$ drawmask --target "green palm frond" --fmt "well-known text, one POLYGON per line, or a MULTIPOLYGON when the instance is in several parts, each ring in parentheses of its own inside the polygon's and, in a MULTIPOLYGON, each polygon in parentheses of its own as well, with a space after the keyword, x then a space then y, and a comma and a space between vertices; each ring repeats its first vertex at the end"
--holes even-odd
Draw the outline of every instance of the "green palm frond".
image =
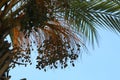
POLYGON ((109 0, 89 0, 91 1, 84 0, 82 1, 78 0, 70 1, 68 0, 68 6, 65 10, 64 12, 64 9, 60 9, 59 11, 64 13, 60 16, 63 16, 68 23, 72 25, 72 27, 78 31, 83 33, 92 44, 96 43, 95 42, 95 40, 97 41, 98 34, 97 32, 97 28, 104 28, 109 29, 115 32, 120 32, 120 7, 117 3, 120 1, 117 2, 109 0))
POLYGON ((98 23, 109 29, 113 29, 112 30, 120 32, 120 23, 119 25, 120 21, 120 6, 117 4, 111 1, 111 2, 108 0, 109 1, 101 2, 97 5, 92 7, 91 7, 90 11, 94 18, 95 18, 96 22, 97 23, 98 23), (101 8, 98 8, 99 7, 101 8))

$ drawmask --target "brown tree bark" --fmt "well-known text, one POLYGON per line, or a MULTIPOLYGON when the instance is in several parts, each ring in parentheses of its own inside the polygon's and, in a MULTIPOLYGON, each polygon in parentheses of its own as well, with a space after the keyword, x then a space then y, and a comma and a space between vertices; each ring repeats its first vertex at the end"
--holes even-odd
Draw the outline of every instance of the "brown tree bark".
POLYGON ((7 74, 8 68, 9 70, 9 65, 11 62, 12 57, 10 57, 11 53, 10 55, 10 49, 9 51, 10 44, 6 41, 3 40, 5 39, 0 39, 0 80, 8 80, 9 78, 9 76, 7 74))

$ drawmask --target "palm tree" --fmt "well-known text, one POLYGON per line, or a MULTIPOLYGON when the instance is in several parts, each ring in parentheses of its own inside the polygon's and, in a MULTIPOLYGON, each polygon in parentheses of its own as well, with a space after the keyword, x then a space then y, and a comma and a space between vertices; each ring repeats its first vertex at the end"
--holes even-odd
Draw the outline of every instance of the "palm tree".
MULTIPOLYGON (((16 64, 21 65, 25 65, 29 63, 31 64, 30 55, 32 50, 36 47, 38 52, 38 55, 36 59, 38 64, 37 63, 36 68, 40 69, 44 69, 46 71, 45 67, 56 68, 57 68, 59 63, 60 65, 61 63, 61 68, 65 68, 68 66, 67 62, 70 61, 70 62, 74 67, 74 62, 78 57, 78 55, 82 49, 83 48, 85 47, 84 43, 84 39, 88 40, 93 46, 97 41, 98 43, 98 31, 96 31, 100 28, 103 28, 108 29, 114 32, 119 33, 120 31, 120 1, 118 0, 1 0, 0 3, 0 40, 2 45, 0 47, 0 78, 3 78, 3 76, 10 68, 10 67, 14 68, 16 64), (12 43, 11 42, 12 48, 13 49, 9 49, 10 45, 11 44, 6 41, 4 41, 7 35, 10 35, 12 43)), ((6 76, 5 74, 5 77, 9 77, 8 75, 6 76)))

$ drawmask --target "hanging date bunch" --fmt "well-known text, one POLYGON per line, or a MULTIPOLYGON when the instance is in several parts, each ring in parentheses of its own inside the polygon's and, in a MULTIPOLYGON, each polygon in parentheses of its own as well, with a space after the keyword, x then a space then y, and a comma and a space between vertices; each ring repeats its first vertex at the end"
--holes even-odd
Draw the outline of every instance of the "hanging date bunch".
POLYGON ((61 66, 61 69, 65 68, 69 65, 69 61, 73 67, 74 65, 75 67, 74 62, 77 58, 78 60, 78 56, 81 50, 80 49, 82 44, 78 42, 79 40, 79 39, 76 35, 66 28, 61 27, 60 25, 48 24, 47 23, 48 29, 44 29, 44 34, 45 38, 42 43, 38 48, 38 54, 37 59, 36 57, 37 63, 36 68, 40 69, 44 69, 46 71, 47 68, 54 69, 59 68, 57 67, 61 66))
POLYGON ((74 45, 79 45, 80 46, 78 46, 74 48, 70 46, 72 45, 67 41, 61 41, 63 40, 59 38, 55 40, 53 40, 55 39, 51 37, 47 40, 45 40, 43 41, 43 45, 41 45, 38 49, 39 56, 37 56, 37 61, 38 65, 37 63, 36 68, 40 69, 44 69, 44 71, 46 71, 46 67, 49 66, 51 70, 52 69, 55 69, 59 67, 60 65, 61 67, 61 69, 66 68, 68 66, 68 62, 70 62, 74 68, 74 65, 75 67, 74 62, 78 57, 78 53, 77 52, 79 52, 79 50, 76 52, 76 50, 76 49, 80 49, 80 47, 81 46, 78 44, 76 44, 74 45))

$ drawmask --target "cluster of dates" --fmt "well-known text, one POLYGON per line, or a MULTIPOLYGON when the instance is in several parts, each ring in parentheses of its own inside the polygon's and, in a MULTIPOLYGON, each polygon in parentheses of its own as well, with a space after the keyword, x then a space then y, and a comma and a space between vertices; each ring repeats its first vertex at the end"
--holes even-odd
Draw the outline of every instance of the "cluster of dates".
MULTIPOLYGON (((71 42, 70 39, 61 37, 60 35, 55 35, 57 36, 49 36, 49 37, 44 39, 41 44, 42 45, 37 46, 38 56, 36 58, 37 63, 36 68, 41 70, 42 68, 45 72, 46 70, 46 68, 55 69, 59 67, 61 67, 61 69, 66 68, 69 64, 70 63, 74 68, 75 64, 74 66, 74 61, 77 59, 80 52, 80 46, 81 48, 80 44, 76 43, 75 41, 71 42)), ((18 49, 18 50, 13 53, 17 55, 14 55, 14 58, 11 64, 11 67, 14 68, 16 64, 21 65, 25 65, 26 67, 29 62, 30 66, 32 64, 31 57, 31 52, 33 49, 33 48, 32 44, 36 43, 34 40, 33 42, 26 44, 25 42, 24 45, 22 47, 26 45, 26 49, 24 51, 19 48, 18 49)))
POLYGON ((36 68, 40 69, 44 69, 46 72, 46 68, 48 65, 51 69, 54 68, 58 68, 58 66, 61 66, 62 69, 67 67, 68 66, 68 62, 69 62, 73 65, 71 66, 75 66, 74 63, 74 59, 75 61, 78 57, 78 53, 74 53, 77 51, 75 50, 80 51, 80 45, 78 44, 74 44, 77 46, 73 48, 74 47, 70 47, 73 46, 69 43, 71 42, 64 41, 61 39, 60 38, 55 40, 56 39, 49 38, 51 39, 44 40, 42 45, 38 48, 38 52, 39 54, 36 59, 37 59, 37 63, 38 63, 36 66, 36 68))
POLYGON ((16 64, 19 65, 24 65, 26 67, 29 62, 30 66, 32 64, 31 57, 31 51, 29 47, 28 48, 27 47, 25 51, 24 49, 24 51, 19 49, 19 48, 15 51, 13 51, 14 57, 13 55, 12 64, 11 62, 10 67, 14 68, 15 66, 16 68, 16 64))

